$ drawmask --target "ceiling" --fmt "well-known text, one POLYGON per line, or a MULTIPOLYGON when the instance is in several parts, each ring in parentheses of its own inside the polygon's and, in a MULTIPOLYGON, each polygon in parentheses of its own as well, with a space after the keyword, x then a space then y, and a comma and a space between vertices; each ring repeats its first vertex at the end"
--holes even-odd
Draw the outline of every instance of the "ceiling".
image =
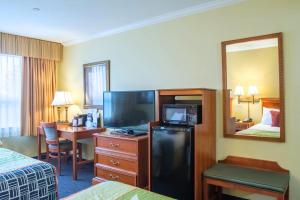
POLYGON ((142 27, 148 25, 170 20, 178 17, 232 4, 244 0, 2 0, 0 8, 0 32, 3 32, 31 37, 58 42, 68 45, 75 44, 95 38, 142 27), (34 11, 34 8, 38 8, 40 11, 34 11))
POLYGON ((272 38, 270 39, 266 39, 251 41, 246 42, 236 43, 229 45, 226 46, 226 52, 235 52, 251 50, 265 48, 278 47, 278 39, 276 38, 272 38))

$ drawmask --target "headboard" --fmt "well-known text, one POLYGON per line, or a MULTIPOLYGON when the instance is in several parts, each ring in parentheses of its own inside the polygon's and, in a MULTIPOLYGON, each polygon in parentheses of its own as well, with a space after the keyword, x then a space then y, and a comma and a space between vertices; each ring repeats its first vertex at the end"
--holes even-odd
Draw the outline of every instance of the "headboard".
POLYGON ((262 108, 264 107, 269 108, 281 109, 280 108, 280 99, 278 98, 261 98, 262 108))

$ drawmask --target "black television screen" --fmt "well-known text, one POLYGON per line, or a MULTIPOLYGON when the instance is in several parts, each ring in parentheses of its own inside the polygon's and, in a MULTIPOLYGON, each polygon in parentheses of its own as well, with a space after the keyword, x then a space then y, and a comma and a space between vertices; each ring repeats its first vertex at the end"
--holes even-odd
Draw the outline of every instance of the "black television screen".
POLYGON ((146 130, 148 122, 155 121, 155 91, 122 91, 120 92, 104 92, 103 101, 103 119, 104 127, 111 128, 118 128, 122 129, 124 128, 128 128, 136 130, 146 130))

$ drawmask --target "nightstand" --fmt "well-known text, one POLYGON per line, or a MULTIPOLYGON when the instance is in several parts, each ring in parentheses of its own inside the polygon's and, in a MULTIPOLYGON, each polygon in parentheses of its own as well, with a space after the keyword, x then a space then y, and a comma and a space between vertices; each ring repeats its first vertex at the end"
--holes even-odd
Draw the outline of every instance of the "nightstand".
POLYGON ((249 122, 237 121, 239 122, 235 122, 235 127, 236 131, 239 131, 244 130, 249 128, 255 124, 254 122, 249 122))

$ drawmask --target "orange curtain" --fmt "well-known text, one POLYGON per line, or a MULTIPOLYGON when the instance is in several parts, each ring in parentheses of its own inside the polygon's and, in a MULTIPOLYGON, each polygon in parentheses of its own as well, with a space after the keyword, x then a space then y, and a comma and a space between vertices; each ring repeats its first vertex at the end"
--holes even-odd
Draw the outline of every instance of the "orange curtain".
POLYGON ((51 104, 52 100, 53 100, 56 88, 56 75, 57 61, 35 58, 24 57, 23 60, 22 100, 21 113, 21 134, 24 136, 37 136, 37 127, 41 121, 45 121, 50 122, 55 121, 55 111, 51 104))

